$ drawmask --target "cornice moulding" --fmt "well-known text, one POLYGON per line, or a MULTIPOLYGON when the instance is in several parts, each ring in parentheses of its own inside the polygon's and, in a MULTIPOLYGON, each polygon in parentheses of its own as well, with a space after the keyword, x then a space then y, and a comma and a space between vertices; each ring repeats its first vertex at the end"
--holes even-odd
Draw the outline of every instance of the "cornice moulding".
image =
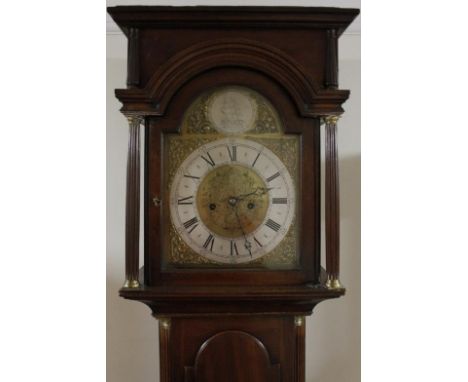
MULTIPOLYGON (((110 16, 109 14, 106 14, 106 34, 109 35, 123 35, 123 33, 114 21, 110 16)), ((352 23, 346 30, 343 34, 344 35, 360 35, 361 31, 361 24, 360 20, 361 18, 359 14, 357 17, 352 23)))

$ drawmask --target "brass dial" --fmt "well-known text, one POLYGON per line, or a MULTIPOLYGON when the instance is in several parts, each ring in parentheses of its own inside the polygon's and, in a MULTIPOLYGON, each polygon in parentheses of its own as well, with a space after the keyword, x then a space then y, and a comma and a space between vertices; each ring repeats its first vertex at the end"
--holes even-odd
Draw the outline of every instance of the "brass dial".
POLYGON ((196 204, 201 219, 207 228, 215 234, 230 238, 235 238, 252 233, 261 225, 265 218, 269 205, 268 187, 258 174, 245 166, 234 164, 228 164, 217 167, 207 174, 199 186, 196 197, 196 204))
POLYGON ((202 256, 223 263, 244 263, 263 256, 276 247, 285 237, 293 220, 295 212, 295 188, 291 177, 286 167, 276 155, 264 146, 251 140, 236 138, 225 138, 208 143, 193 151, 183 162, 176 172, 171 186, 170 199, 171 218, 174 228, 189 247, 202 256))

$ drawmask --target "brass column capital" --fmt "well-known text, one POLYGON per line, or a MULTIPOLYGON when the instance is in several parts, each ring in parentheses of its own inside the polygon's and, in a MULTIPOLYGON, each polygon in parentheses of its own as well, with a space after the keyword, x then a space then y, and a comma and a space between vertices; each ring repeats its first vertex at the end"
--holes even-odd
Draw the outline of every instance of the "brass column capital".
POLYGON ((305 320, 304 316, 296 316, 295 319, 295 326, 300 327, 304 324, 304 318, 305 320))
POLYGON ((159 318, 159 322, 162 329, 167 330, 170 328, 170 318, 159 318))
POLYGON ((134 125, 132 124, 137 124, 139 125, 143 123, 144 118, 142 115, 136 114, 125 114, 125 118, 126 117, 129 124, 134 125))
POLYGON ((338 121, 340 117, 340 115, 326 115, 328 116, 324 116, 321 118, 321 122, 325 124, 336 124, 338 121))

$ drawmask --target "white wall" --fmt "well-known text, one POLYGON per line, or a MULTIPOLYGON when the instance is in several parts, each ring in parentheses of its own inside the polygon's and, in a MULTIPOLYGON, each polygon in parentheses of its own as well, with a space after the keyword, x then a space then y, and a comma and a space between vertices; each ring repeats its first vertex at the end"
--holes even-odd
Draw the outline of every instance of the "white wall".
MULTIPOLYGON (((306 382, 360 382, 360 92, 360 33, 344 34, 340 40, 340 88, 351 90, 351 97, 344 106, 346 111, 339 123, 339 155, 341 195, 341 235, 342 281, 347 288, 347 294, 343 299, 327 301, 318 305, 313 315, 307 319, 306 382)), ((126 73, 126 40, 121 33, 108 33, 107 38, 107 368, 108 382, 140 382, 159 381, 159 361, 157 323, 146 306, 140 303, 128 301, 118 297, 118 291, 124 280, 125 179, 128 129, 125 118, 119 113, 120 104, 114 97, 113 89, 125 87, 126 73)))

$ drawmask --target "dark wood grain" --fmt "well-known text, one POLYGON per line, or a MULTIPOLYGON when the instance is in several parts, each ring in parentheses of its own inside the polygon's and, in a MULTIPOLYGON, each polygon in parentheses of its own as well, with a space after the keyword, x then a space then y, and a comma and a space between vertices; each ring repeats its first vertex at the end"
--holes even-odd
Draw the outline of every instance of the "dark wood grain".
POLYGON ((114 20, 127 35, 130 27, 162 29, 161 28, 220 29, 242 28, 260 30, 273 28, 277 30, 306 28, 311 29, 323 29, 336 28, 340 36, 359 13, 359 9, 351 9, 327 7, 287 7, 237 6, 189 6, 181 7, 159 6, 119 6, 106 8, 114 20))
POLYGON ((294 381, 299 382, 305 382, 305 328, 306 322, 305 317, 301 316, 295 316, 295 325, 296 347, 296 376, 294 381))
POLYGON ((295 319, 291 316, 259 316, 251 317, 231 315, 220 319, 216 317, 180 317, 171 319, 169 356, 172 362, 170 370, 170 382, 177 382, 195 381, 200 382, 220 381, 235 382, 260 382, 264 381, 273 382, 279 373, 279 381, 295 382, 296 368, 295 360, 297 349, 295 319))
POLYGON ((194 366, 192 367, 185 367, 185 382, 194 382, 198 381, 209 382, 217 382, 221 381, 228 382, 279 382, 280 378, 280 364, 271 365, 269 354, 262 342, 252 335, 243 331, 236 331, 232 330, 219 332, 205 341, 201 346, 196 356, 194 366), (222 367, 213 367, 213 365, 222 365, 222 367))
POLYGON ((326 75, 325 86, 330 89, 338 89, 338 34, 336 29, 328 29, 327 32, 326 66, 326 75))
POLYGON ((171 378, 171 368, 172 364, 170 354, 171 356, 171 320, 168 318, 161 318, 159 321, 159 337, 160 369, 160 382, 173 382, 171 378))
MULTIPOLYGON (((283 50, 270 43, 272 39, 260 42, 253 32, 243 33, 243 37, 217 38, 213 40, 202 34, 199 39, 194 39, 196 32, 180 31, 178 40, 173 45, 179 44, 181 50, 165 56, 160 52, 154 52, 160 59, 167 57, 158 67, 147 67, 142 64, 142 76, 148 80, 143 88, 116 89, 116 96, 123 104, 122 111, 139 113, 145 115, 161 116, 165 114, 167 106, 177 92, 191 80, 201 74, 213 69, 238 67, 260 72, 283 87, 294 101, 301 115, 305 117, 317 117, 325 113, 336 113, 344 111, 341 106, 349 96, 349 91, 333 88, 322 88, 321 83, 325 69, 325 56, 323 52, 326 48, 327 40, 325 33, 314 31, 308 32, 311 40, 317 41, 317 45, 310 46, 301 34, 295 33, 294 39, 303 38, 295 43, 296 48, 292 53, 307 51, 315 54, 312 58, 307 55, 300 60, 294 59, 283 50), (310 60, 311 66, 303 66, 310 60)), ((151 33, 147 30, 141 34, 141 44, 153 50, 163 32, 159 31, 151 33)), ((286 35, 276 45, 291 45, 286 35)), ((232 37, 232 32, 219 34, 232 37)))
POLYGON ((136 87, 140 85, 140 62, 139 58, 140 53, 139 44, 139 35, 140 31, 136 28, 130 28, 128 34, 127 69, 127 87, 132 88, 136 87))
POLYGON ((172 286, 165 285, 156 287, 143 286, 135 289, 121 289, 120 295, 128 299, 142 301, 150 307, 154 314, 162 316, 193 316, 214 314, 221 315, 234 313, 241 314, 276 314, 280 313, 290 315, 310 315, 317 304, 325 300, 342 296, 346 292, 342 289, 338 290, 327 289, 325 285, 317 286, 300 285, 294 286, 218 286, 214 288, 210 286, 172 286))

